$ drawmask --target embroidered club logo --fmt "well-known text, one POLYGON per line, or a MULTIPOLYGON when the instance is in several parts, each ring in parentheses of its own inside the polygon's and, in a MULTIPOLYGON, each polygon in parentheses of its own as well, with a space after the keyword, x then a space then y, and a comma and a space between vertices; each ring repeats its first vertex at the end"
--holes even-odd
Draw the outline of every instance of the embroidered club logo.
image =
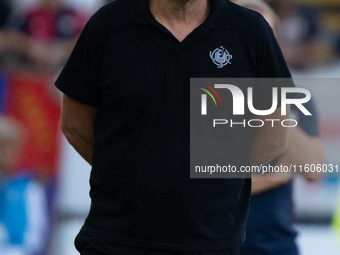
POLYGON ((221 47, 215 49, 213 52, 211 50, 209 54, 211 59, 212 59, 213 63, 217 65, 217 68, 221 68, 226 65, 229 64, 231 64, 230 60, 232 59, 232 55, 230 55, 228 51, 222 46, 219 46, 221 47))

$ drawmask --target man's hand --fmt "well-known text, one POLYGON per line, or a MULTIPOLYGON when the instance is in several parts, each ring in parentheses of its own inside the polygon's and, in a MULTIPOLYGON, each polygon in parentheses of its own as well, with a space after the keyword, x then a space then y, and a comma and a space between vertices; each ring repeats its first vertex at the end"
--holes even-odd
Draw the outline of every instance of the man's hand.
POLYGON ((63 99, 61 113, 61 129, 68 141, 83 158, 92 166, 92 161, 94 145, 94 121, 96 117, 98 111, 98 107, 94 107, 83 104, 63 94, 63 99))

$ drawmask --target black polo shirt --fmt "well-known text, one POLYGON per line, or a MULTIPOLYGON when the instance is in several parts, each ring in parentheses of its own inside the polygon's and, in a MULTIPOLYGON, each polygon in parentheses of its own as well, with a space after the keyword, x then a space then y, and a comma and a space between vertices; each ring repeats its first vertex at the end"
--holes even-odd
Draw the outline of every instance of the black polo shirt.
MULTIPOLYGON (((67 64, 56 82, 56 86, 67 95, 84 104, 99 107, 99 113, 95 123, 95 140, 93 162, 90 181, 92 202, 89 214, 82 229, 87 234, 113 242, 122 244, 168 250, 189 251, 200 251, 220 249, 237 245, 243 242, 246 217, 250 193, 250 179, 189 179, 189 160, 189 93, 190 77, 290 77, 289 72, 271 29, 261 15, 224 0, 211 0, 211 9, 207 20, 180 43, 169 31, 156 21, 150 12, 147 0, 117 0, 99 10, 90 20, 84 29, 67 64), (222 46, 233 56, 230 63, 220 68, 214 62, 209 53, 222 46)), ((243 157, 245 149, 235 149, 230 157, 243 157)))

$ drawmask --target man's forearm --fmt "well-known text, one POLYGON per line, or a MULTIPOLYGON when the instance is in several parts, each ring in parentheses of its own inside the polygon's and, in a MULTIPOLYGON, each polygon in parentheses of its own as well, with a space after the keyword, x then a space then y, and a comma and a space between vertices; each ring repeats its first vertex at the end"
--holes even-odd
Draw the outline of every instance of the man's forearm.
MULTIPOLYGON (((276 124, 274 125, 270 122, 266 122, 263 126, 258 128, 254 128, 254 132, 252 138, 250 146, 250 165, 255 166, 265 164, 274 159, 280 155, 284 152, 287 146, 288 142, 288 128, 281 125, 276 124)), ((276 119, 281 121, 282 117, 280 107, 274 113, 268 116, 262 117, 258 117, 256 118, 271 119, 276 119)), ((287 114, 289 114, 290 108, 288 107, 286 108, 287 114)))
POLYGON ((284 152, 286 147, 284 142, 280 143, 281 142, 274 143, 276 142, 272 142, 266 143, 257 141, 255 138, 252 142, 250 149, 250 165, 255 166, 266 164, 269 162, 273 160, 284 152))
POLYGON ((69 132, 65 130, 63 132, 67 140, 80 155, 82 157, 92 166, 92 161, 94 146, 93 139, 93 135, 92 137, 87 134, 75 133, 69 132))
POLYGON ((92 166, 92 161, 94 146, 94 121, 97 115, 98 107, 94 107, 83 104, 65 95, 64 94, 61 112, 61 128, 65 136, 68 141, 83 158, 92 166))

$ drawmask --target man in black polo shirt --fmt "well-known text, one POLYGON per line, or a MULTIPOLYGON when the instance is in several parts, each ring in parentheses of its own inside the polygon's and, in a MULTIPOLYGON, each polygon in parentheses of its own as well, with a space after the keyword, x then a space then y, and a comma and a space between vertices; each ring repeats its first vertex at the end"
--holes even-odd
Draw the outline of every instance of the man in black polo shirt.
MULTIPOLYGON (((76 240, 76 246, 81 255, 98 254, 238 254, 238 247, 245 239, 245 224, 250 194, 250 179, 190 179, 189 162, 190 149, 189 96, 190 77, 291 77, 271 29, 259 14, 224 0, 191 0, 185 1, 163 0, 117 0, 100 9, 86 25, 70 58, 55 85, 64 93, 61 122, 63 132, 70 143, 92 167, 90 182, 92 202, 90 212, 76 240), (208 54, 216 49, 227 50, 232 57, 232 61, 222 63, 208 54)), ((232 155, 225 155, 234 159, 248 157, 251 164, 256 165, 267 162, 282 153, 286 147, 287 131, 284 127, 269 128, 265 127, 257 129, 249 140, 251 152, 246 156, 247 148, 235 148, 232 155)), ((270 118, 281 119, 279 107, 270 118)))

